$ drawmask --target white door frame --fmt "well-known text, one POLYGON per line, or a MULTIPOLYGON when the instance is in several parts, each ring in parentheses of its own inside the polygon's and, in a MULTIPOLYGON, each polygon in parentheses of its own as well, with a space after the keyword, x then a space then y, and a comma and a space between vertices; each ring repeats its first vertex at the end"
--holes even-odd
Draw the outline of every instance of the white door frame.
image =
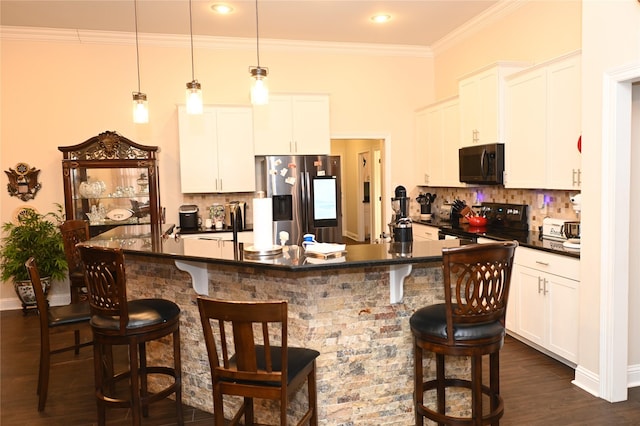
POLYGON ((628 331, 629 327, 628 306, 628 299, 630 280, 629 238, 630 220, 630 175, 632 88, 632 83, 640 81, 640 63, 618 68, 604 75, 602 138, 602 193, 601 230, 602 240, 600 256, 601 261, 600 292, 600 355, 599 390, 601 398, 613 402, 626 400, 628 392, 628 331))

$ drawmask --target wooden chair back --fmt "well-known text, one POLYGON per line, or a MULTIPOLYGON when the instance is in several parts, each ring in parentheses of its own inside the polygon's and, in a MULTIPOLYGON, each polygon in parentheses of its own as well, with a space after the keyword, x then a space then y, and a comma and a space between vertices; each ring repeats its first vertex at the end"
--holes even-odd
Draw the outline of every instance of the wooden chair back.
POLYGON ((238 394, 243 386, 251 389, 251 396, 273 398, 274 389, 286 390, 287 382, 287 350, 273 352, 272 336, 278 338, 277 347, 287 348, 287 301, 252 301, 248 302, 226 301, 198 298, 198 302, 214 387, 224 382, 226 389, 224 393, 238 394), (270 329, 276 329, 276 334, 270 334, 270 329), (271 355, 278 352, 277 360, 271 355), (264 386, 267 381, 270 386, 264 386))
POLYGON ((443 249, 443 264, 448 344, 454 344, 454 330, 458 324, 471 325, 500 321, 504 325, 510 285, 515 249, 519 243, 514 241, 483 244, 475 244, 443 249))
POLYGON ((48 302, 44 293, 40 276, 34 257, 30 257, 25 264, 31 281, 36 301, 36 304, 39 316, 41 335, 41 344, 43 339, 46 340, 46 345, 48 349, 49 335, 48 302))
POLYGON ((78 273, 83 273, 82 264, 78 250, 76 249, 76 245, 80 242, 86 241, 90 238, 89 223, 83 220, 67 220, 60 225, 60 229, 63 237, 65 254, 69 269, 69 274, 78 273))
POLYGON ((122 249, 85 245, 79 245, 78 249, 83 265, 86 285, 88 292, 91 314, 95 316, 119 318, 119 335, 127 334, 126 329, 129 319, 126 289, 126 281, 124 261, 124 255, 122 249))

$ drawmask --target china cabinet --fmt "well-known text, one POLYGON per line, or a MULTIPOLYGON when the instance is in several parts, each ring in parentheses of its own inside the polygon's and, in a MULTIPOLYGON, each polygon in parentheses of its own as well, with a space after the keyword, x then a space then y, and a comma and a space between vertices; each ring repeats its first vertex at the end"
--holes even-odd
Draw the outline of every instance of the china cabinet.
POLYGON ((89 220, 91 237, 117 226, 128 225, 149 224, 152 231, 158 231, 162 220, 159 195, 157 154, 158 147, 141 145, 111 131, 107 131, 76 145, 57 147, 63 154, 62 166, 65 202, 66 219, 89 220))

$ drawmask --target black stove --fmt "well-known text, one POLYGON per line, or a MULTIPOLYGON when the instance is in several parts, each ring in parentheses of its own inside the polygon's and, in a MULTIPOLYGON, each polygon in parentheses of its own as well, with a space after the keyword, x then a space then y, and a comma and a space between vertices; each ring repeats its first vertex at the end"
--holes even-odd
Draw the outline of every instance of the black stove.
POLYGON ((489 237, 512 240, 514 239, 520 242, 525 242, 529 239, 528 218, 528 206, 523 204, 491 203, 482 203, 479 210, 481 214, 487 218, 487 225, 480 227, 472 226, 462 221, 453 221, 449 224, 440 227, 440 238, 444 239, 447 235, 467 240, 471 242, 476 242, 478 237, 489 237))

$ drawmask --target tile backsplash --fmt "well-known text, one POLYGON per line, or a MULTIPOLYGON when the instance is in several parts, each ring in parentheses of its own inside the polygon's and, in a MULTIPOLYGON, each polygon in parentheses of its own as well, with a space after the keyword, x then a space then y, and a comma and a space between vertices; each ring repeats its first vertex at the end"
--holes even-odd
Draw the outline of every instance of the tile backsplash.
POLYGON ((464 200, 468 205, 477 205, 483 202, 491 202, 528 205, 528 214, 529 228, 536 231, 545 217, 550 217, 575 221, 580 221, 580 216, 573 208, 570 198, 581 191, 551 190, 507 189, 503 187, 481 186, 477 187, 456 188, 444 187, 433 188, 425 187, 415 187, 410 194, 411 198, 411 216, 420 216, 420 206, 415 199, 420 193, 429 193, 437 195, 432 207, 432 212, 436 212, 443 203, 452 201, 456 199, 464 200), (545 200, 545 206, 541 209, 538 202, 541 197, 545 200))

